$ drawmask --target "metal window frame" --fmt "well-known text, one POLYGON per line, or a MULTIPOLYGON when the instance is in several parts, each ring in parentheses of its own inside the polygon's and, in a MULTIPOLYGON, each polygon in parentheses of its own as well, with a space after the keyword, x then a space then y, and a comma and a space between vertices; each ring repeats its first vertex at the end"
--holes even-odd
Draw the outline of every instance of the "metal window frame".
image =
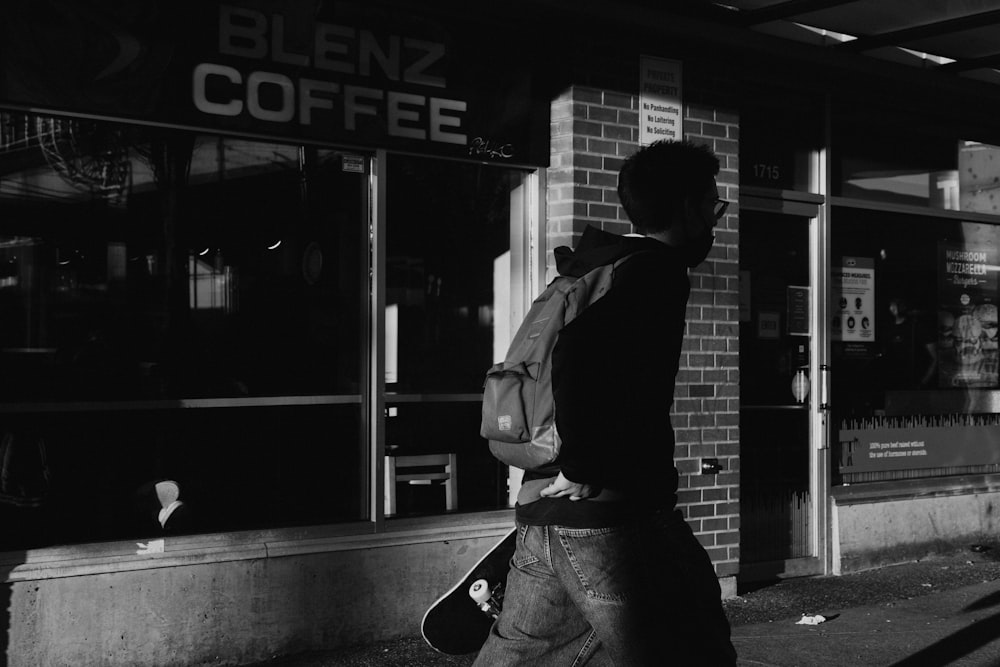
MULTIPOLYGON (((369 185, 369 265, 367 329, 363 337, 367 345, 367 379, 363 403, 368 422, 366 430, 365 455, 361 458, 368 463, 363 471, 367 520, 376 534, 392 530, 392 525, 404 520, 432 523, 441 515, 387 521, 382 500, 385 496, 384 453, 386 442, 385 414, 390 404, 434 402, 480 402, 482 394, 403 394, 387 396, 385 382, 386 241, 389 221, 386 214, 388 190, 387 175, 387 161, 393 153, 379 148, 371 158, 369 185)), ((533 300, 542 289, 546 251, 544 227, 545 213, 545 173, 540 169, 529 170, 515 165, 498 165, 522 174, 522 183, 511 191, 510 224, 511 336, 533 300)), ((504 510, 481 513, 488 516, 504 510)))

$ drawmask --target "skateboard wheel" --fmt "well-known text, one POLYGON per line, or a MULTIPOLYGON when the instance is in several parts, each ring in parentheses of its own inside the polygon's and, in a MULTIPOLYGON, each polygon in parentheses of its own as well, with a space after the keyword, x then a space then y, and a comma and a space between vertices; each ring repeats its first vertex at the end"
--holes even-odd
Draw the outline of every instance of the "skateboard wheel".
POLYGON ((491 592, 488 583, 485 579, 478 579, 470 586, 469 595, 477 604, 482 604, 488 601, 491 596, 491 592))

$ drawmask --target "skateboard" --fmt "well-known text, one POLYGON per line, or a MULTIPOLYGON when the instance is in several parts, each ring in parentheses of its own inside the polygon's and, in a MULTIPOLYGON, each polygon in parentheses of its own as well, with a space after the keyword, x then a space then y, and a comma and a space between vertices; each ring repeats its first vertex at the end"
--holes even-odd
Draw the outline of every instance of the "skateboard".
POLYGON ((438 652, 453 655, 462 655, 478 651, 486 641, 493 623, 501 611, 510 562, 515 550, 517 529, 510 531, 475 564, 456 584, 433 603, 426 612, 421 623, 421 632, 426 642, 438 652))

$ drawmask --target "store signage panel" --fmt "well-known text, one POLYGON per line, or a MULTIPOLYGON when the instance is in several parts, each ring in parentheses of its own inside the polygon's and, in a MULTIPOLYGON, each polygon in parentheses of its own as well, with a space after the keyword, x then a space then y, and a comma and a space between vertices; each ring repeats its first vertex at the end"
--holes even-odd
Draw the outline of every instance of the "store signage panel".
POLYGON ((968 243, 941 243, 938 252, 938 312, 939 334, 938 338, 939 382, 940 387, 994 387, 998 385, 998 308, 998 253, 995 245, 968 243))
POLYGON ((911 427, 896 428, 887 426, 864 429, 841 429, 839 436, 839 469, 843 473, 940 468, 1000 463, 1000 431, 995 424, 957 424, 935 426, 915 424, 911 427))
POLYGON ((683 140, 682 75, 682 65, 680 61, 640 56, 639 97, 639 141, 643 146, 658 140, 683 140))
POLYGON ((84 113, 125 120, 142 120, 259 135, 377 147, 524 165, 547 165, 549 98, 531 72, 531 54, 522 46, 534 40, 518 40, 517 48, 500 40, 484 40, 481 25, 463 17, 433 18, 417 15, 419 7, 398 9, 371 3, 318 5, 284 0, 190 3, 182 10, 172 3, 148 2, 145 10, 112 17, 82 3, 55 7, 54 0, 38 0, 36 10, 11 13, 0 36, 0 102, 46 110, 84 113))
POLYGON ((835 301, 831 306, 830 334, 833 341, 843 341, 873 343, 875 338, 875 312, 874 303, 875 277, 874 260, 870 258, 852 257, 844 257, 839 265, 832 269, 832 290, 835 301))

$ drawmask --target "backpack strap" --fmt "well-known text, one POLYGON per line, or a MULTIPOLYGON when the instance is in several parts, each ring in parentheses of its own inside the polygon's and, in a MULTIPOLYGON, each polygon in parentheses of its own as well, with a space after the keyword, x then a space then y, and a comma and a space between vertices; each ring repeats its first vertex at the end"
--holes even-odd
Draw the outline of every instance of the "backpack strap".
POLYGON ((648 250, 641 250, 623 256, 611 263, 596 267, 576 280, 567 294, 567 304, 564 325, 568 324, 574 319, 585 309, 591 306, 603 297, 612 288, 616 270, 636 255, 652 252, 648 250))

